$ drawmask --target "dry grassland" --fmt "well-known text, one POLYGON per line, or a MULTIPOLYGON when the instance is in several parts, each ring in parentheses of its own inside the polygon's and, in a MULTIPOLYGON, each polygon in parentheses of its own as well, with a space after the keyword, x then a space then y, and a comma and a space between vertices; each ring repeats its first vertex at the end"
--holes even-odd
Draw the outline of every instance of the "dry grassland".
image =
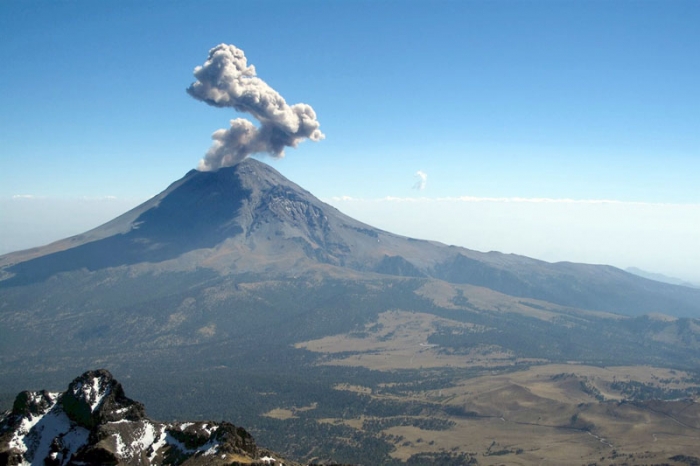
POLYGON ((535 361, 519 358, 515 358, 513 354, 494 346, 481 346, 465 354, 456 355, 440 353, 434 346, 427 343, 428 337, 436 331, 439 325, 472 332, 484 331, 483 327, 467 323, 461 323, 428 314, 399 311, 388 311, 381 314, 377 322, 366 326, 365 331, 355 334, 342 334, 296 344, 295 347, 329 355, 322 364, 364 367, 375 370, 413 369, 445 367, 496 367, 511 366, 535 361), (342 353, 354 353, 336 357, 342 353))
POLYGON ((264 414, 264 416, 276 419, 283 420, 297 418, 299 413, 316 409, 317 405, 318 404, 314 403, 310 405, 305 407, 280 408, 276 408, 271 410, 264 414))
MULTIPOLYGON (((428 314, 397 311, 387 311, 362 331, 349 335, 338 335, 301 343, 297 347, 323 354, 321 364, 360 366, 376 370, 458 367, 504 368, 526 363, 530 366, 524 370, 452 381, 441 389, 412 392, 405 396, 383 393, 383 388, 344 384, 335 388, 395 402, 411 403, 420 402, 432 407, 422 416, 398 419, 365 417, 358 419, 325 419, 318 422, 342 424, 357 430, 364 430, 368 422, 380 423, 379 432, 374 432, 395 446, 392 456, 404 460, 418 453, 435 452, 468 453, 485 465, 576 464, 688 464, 669 459, 678 454, 700 458, 700 409, 697 400, 662 402, 628 402, 620 387, 633 382, 661 389, 683 389, 697 386, 686 372, 645 366, 597 367, 574 364, 546 364, 520 360, 496 347, 480 347, 465 355, 442 354, 432 345, 427 344, 429 336, 440 327, 452 327, 461 332, 477 332, 485 330, 476 325, 461 323, 428 314), (449 427, 437 430, 422 428, 422 421, 441 420, 449 427)), ((488 295, 480 302, 470 290, 469 302, 486 307, 488 295)), ((547 318, 547 311, 533 309, 539 318, 547 318)), ((531 308, 515 302, 513 306, 524 306, 529 313, 531 308)), ((438 295, 446 290, 430 290, 438 295)), ((445 286, 435 283, 429 286, 445 286)))
MULTIPOLYGON (((686 464, 695 456, 700 463, 700 404, 695 400, 632 402, 628 390, 639 386, 644 390, 681 390, 700 387, 690 374, 670 369, 645 366, 597 367, 575 364, 549 364, 545 361, 524 360, 496 346, 478 346, 466 354, 452 354, 429 344, 429 337, 440 329, 452 328, 458 333, 486 331, 485 327, 443 318, 431 314, 391 310, 383 313, 361 331, 300 343, 295 346, 321 354, 319 364, 363 367, 374 370, 389 371, 406 369, 479 368, 482 375, 461 380, 446 379, 444 387, 430 390, 391 390, 394 386, 337 385, 335 389, 352 391, 379 400, 426 406, 422 415, 389 418, 325 419, 319 422, 344 425, 380 436, 396 447, 391 456, 404 460, 418 453, 467 453, 483 465, 580 464, 617 465, 686 464), (672 460, 678 454, 686 457, 672 460)), ((455 303, 490 312, 514 312, 546 320, 565 314, 575 320, 577 313, 562 307, 530 300, 512 298, 475 287, 430 282, 416 292, 444 308, 460 310, 455 303), (458 299, 468 295, 468 302, 458 299)), ((599 317, 616 319, 621 317, 591 312, 599 317)))
POLYGON ((454 284, 438 281, 429 281, 414 292, 418 295, 431 300, 439 307, 458 310, 466 307, 491 312, 505 312, 514 313, 549 321, 566 314, 585 316, 594 316, 604 318, 619 319, 624 317, 604 312, 575 309, 529 298, 518 298, 497 292, 487 288, 463 284, 454 284), (468 297, 468 304, 455 304, 456 298, 462 296, 468 297))
MULTIPOLYGON (((669 460, 676 455, 700 457, 700 406, 692 400, 634 403, 620 402, 621 396, 610 389, 609 384, 620 378, 645 381, 663 386, 677 384, 661 380, 682 380, 687 374, 664 369, 645 367, 602 368, 577 365, 545 365, 505 375, 478 377, 461 381, 452 387, 417 393, 403 399, 406 404, 418 400, 435 405, 435 411, 425 417, 449 422, 451 427, 441 430, 423 429, 404 421, 401 425, 389 425, 378 433, 396 446, 392 456, 404 460, 415 454, 429 452, 473 453, 480 464, 492 465, 571 464, 688 464, 669 460), (594 397, 596 387, 607 388, 611 400, 601 402, 594 397)), ((340 423, 361 430, 367 418, 359 419, 327 419, 323 422, 340 423)), ((355 386, 340 386, 336 388, 369 393, 368 389, 355 386)), ((379 398, 386 397, 377 390, 372 396, 379 398)), ((421 415, 413 418, 420 422, 421 415)), ((402 399, 393 395, 394 401, 402 399)))

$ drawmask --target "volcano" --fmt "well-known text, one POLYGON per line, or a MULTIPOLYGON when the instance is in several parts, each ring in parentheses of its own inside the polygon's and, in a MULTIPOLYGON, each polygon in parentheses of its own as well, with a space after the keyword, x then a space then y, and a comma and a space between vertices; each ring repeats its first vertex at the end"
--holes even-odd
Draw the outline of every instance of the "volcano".
MULTIPOLYGON (((321 201, 259 160, 247 159, 237 165, 212 172, 191 171, 154 198, 92 231, 44 246, 0 256, 0 402, 29 387, 58 389, 65 380, 92 367, 104 367, 124 381, 159 419, 222 419, 247 428, 264 444, 289 457, 308 460, 332 459, 350 463, 389 464, 389 452, 402 446, 399 436, 376 436, 385 426, 405 425, 407 412, 424 426, 446 429, 466 416, 494 417, 499 408, 472 408, 434 401, 414 402, 431 390, 454 387, 463 378, 557 364, 636 367, 653 365, 675 371, 696 369, 700 364, 700 290, 648 280, 610 266, 545 262, 517 255, 478 251, 393 234, 352 219, 321 201), (344 419, 364 419, 363 429, 349 431, 344 419), (448 424, 436 427, 433 414, 448 424)), ((585 400, 596 403, 605 398, 582 377, 566 387, 589 390, 575 397, 574 410, 585 400)), ((616 380, 603 389, 626 396, 648 392, 616 380)), ((435 455, 465 464, 467 452, 448 453, 437 439, 435 455)), ((690 391, 694 376, 688 375, 680 386, 690 391)), ((424 457, 421 464, 440 464, 435 457, 424 457)), ((565 428, 587 432, 578 423, 565 428)), ((688 393, 668 392, 675 399, 688 393)))
POLYGON ((225 274, 260 273, 268 277, 293 276, 309 270, 327 271, 332 274, 374 273, 397 276, 430 277, 453 283, 481 286, 513 296, 534 298, 572 307, 631 315, 658 313, 680 316, 700 316, 700 291, 643 279, 613 267, 570 263, 550 263, 512 254, 486 253, 395 235, 356 221, 321 201, 267 165, 254 159, 247 159, 240 164, 213 172, 191 171, 152 199, 119 217, 91 231, 47 246, 0 257, 0 266, 5 278, 0 287, 9 287, 39 282, 59 273, 81 270, 91 271, 142 264, 163 264, 168 270, 189 269, 194 264, 225 274))

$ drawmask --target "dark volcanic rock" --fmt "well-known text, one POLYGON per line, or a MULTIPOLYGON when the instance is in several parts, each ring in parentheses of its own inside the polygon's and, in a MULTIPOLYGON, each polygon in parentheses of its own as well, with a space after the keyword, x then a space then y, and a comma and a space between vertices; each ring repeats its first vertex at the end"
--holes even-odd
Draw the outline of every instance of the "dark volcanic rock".
POLYGON ((246 458, 252 463, 258 458, 258 448, 250 434, 244 429, 225 422, 161 423, 146 419, 143 405, 126 397, 122 387, 107 370, 102 369, 87 372, 75 379, 64 393, 35 392, 25 391, 18 395, 12 411, 0 416, 0 464, 14 465, 26 463, 61 466, 75 464, 110 465, 122 464, 137 465, 166 464, 226 464, 246 458))
POLYGON ((50 394, 45 390, 37 392, 25 391, 18 394, 14 402, 12 410, 12 415, 17 416, 24 416, 26 417, 40 415, 44 414, 51 406, 53 404, 53 400, 50 394))
POLYGON ((116 381, 108 371, 102 369, 94 371, 89 371, 74 380, 63 395, 61 401, 65 412, 71 420, 86 428, 92 428, 100 424, 125 420, 132 421, 137 421, 145 418, 145 410, 142 404, 126 397, 120 383, 116 381))

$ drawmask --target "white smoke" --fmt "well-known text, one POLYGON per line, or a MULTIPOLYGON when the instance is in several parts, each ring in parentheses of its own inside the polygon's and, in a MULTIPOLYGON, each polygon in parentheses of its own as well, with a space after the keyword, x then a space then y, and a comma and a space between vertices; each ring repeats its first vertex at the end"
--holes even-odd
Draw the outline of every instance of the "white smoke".
POLYGON ((230 107, 240 112, 250 113, 259 123, 259 128, 248 120, 241 118, 231 120, 229 129, 220 129, 212 134, 213 144, 199 163, 198 169, 204 171, 216 170, 222 167, 235 165, 251 154, 258 153, 266 153, 278 158, 283 157, 285 147, 295 147, 305 139, 319 141, 325 137, 319 128, 320 124, 312 107, 306 104, 300 103, 289 106, 282 96, 256 75, 254 65, 248 65, 243 51, 232 45, 221 44, 209 50, 209 57, 203 65, 195 68, 194 73, 196 80, 186 91, 193 97, 215 107, 230 107))
POLYGON ((426 189, 425 188, 426 184, 428 175, 424 172, 420 170, 415 173, 415 177, 417 177, 417 180, 413 186, 413 189, 420 190, 426 189))

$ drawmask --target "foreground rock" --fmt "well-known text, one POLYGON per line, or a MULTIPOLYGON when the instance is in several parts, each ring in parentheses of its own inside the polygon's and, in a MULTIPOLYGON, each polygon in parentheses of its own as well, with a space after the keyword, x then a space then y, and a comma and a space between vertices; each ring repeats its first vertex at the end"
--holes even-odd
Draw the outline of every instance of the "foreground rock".
POLYGON ((284 464, 271 453, 257 447, 251 435, 242 428, 223 422, 184 422, 162 423, 147 419, 143 404, 126 397, 120 383, 106 370, 88 371, 72 381, 65 392, 25 391, 18 395, 11 411, 0 415, 0 465, 76 465, 80 464, 125 465, 182 465, 251 464, 277 465, 284 464))

